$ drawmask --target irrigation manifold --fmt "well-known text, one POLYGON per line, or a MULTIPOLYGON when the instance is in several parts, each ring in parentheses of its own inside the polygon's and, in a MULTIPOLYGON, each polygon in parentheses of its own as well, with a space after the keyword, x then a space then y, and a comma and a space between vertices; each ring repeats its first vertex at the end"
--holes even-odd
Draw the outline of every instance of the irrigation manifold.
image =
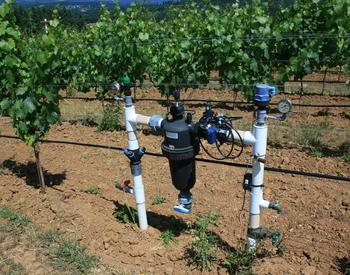
POLYGON ((252 161, 252 169, 243 176, 243 190, 250 192, 249 221, 247 236, 247 245, 254 250, 259 239, 270 238, 275 242, 278 236, 261 225, 260 221, 262 210, 268 208, 281 213, 281 208, 279 202, 265 200, 263 196, 265 157, 266 153, 268 128, 267 121, 271 119, 281 121, 285 120, 291 108, 290 100, 281 100, 277 109, 283 114, 279 116, 271 116, 266 113, 272 96, 276 94, 275 88, 264 84, 256 85, 254 101, 255 106, 253 127, 251 131, 242 131, 235 128, 234 121, 239 118, 215 113, 210 103, 206 104, 202 117, 197 122, 193 121, 191 112, 186 112, 184 106, 180 100, 180 94, 178 90, 173 91, 174 101, 171 105, 169 113, 165 116, 158 115, 148 116, 137 114, 133 102, 130 89, 132 85, 128 78, 124 78, 121 84, 117 83, 112 84, 117 90, 122 92, 123 97, 113 96, 117 101, 124 101, 125 105, 124 109, 126 130, 128 137, 128 147, 123 150, 130 162, 131 171, 133 178, 133 186, 122 184, 117 184, 118 188, 134 195, 137 207, 139 226, 141 230, 146 230, 148 226, 145 201, 144 187, 142 177, 141 159, 145 152, 145 148, 139 146, 136 133, 138 125, 147 125, 155 131, 162 133, 164 138, 161 147, 163 155, 168 159, 173 186, 179 191, 178 203, 174 206, 174 210, 181 213, 188 214, 192 212, 192 195, 191 190, 194 186, 196 181, 196 162, 195 158, 201 148, 211 157, 217 159, 232 159, 238 157, 242 152, 245 145, 252 145, 251 157, 252 161), (213 148, 218 151, 216 155, 210 152, 213 148), (225 143, 226 150, 222 150, 225 143), (238 150, 233 149, 238 145, 238 150))

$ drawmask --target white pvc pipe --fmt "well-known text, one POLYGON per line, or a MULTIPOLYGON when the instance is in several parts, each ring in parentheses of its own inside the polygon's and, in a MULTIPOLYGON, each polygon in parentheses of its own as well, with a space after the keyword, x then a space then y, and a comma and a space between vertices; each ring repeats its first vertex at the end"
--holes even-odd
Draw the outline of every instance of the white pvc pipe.
POLYGON ((261 156, 265 157, 267 144, 267 133, 268 129, 267 125, 257 126, 259 125, 253 125, 253 134, 255 138, 256 141, 254 146, 253 149, 253 154, 257 156, 261 156))
MULTIPOLYGON (((268 129, 267 125, 257 125, 253 124, 253 134, 255 138, 255 142, 253 148, 253 154, 254 158, 252 172, 252 185, 250 194, 249 225, 249 229, 256 229, 260 227, 260 222, 261 208, 269 208, 269 201, 263 200, 263 191, 264 167, 264 163, 259 161, 258 159, 265 159, 267 143, 267 133, 268 129)), ((250 237, 247 237, 247 242, 249 246, 254 249, 257 241, 250 237)))
POLYGON ((130 124, 134 124, 136 128, 137 123, 138 124, 147 125, 149 124, 150 117, 148 116, 143 115, 139 114, 136 114, 135 109, 135 108, 132 104, 132 106, 125 107, 125 113, 127 118, 127 122, 130 124))
POLYGON ((236 131, 232 129, 231 131, 222 130, 219 132, 224 133, 226 133, 228 140, 232 140, 232 136, 233 138, 233 140, 240 141, 242 138, 243 143, 247 145, 254 145, 256 141, 255 137, 254 136, 251 131, 242 131, 238 130, 236 131))
POLYGON ((136 124, 133 120, 133 119, 135 116, 135 107, 133 106, 127 106, 129 107, 124 107, 125 121, 126 130, 128 134, 128 149, 131 150, 136 150, 140 147, 139 146, 137 139, 136 133, 137 127, 136 129, 136 124))
POLYGON ((146 116, 138 114, 136 116, 136 122, 137 124, 148 125, 149 123, 150 117, 148 116, 146 116))
MULTIPOLYGON (((146 209, 145 200, 144 187, 141 173, 140 175, 133 176, 134 186, 134 194, 136 202, 138 216, 138 220, 139 226, 141 230, 146 230, 148 226, 146 209)), ((128 150, 138 150, 139 146, 136 133, 137 129, 135 107, 133 106, 124 106, 125 122, 126 128, 128 135, 128 150)))
POLYGON ((141 230, 145 230, 149 227, 148 226, 146 211, 145 200, 144 187, 141 174, 138 176, 134 176, 134 194, 136 202, 138 217, 139 226, 141 230))
POLYGON ((240 140, 239 136, 240 135, 244 144, 250 145, 254 145, 256 141, 256 139, 252 133, 251 131, 240 131, 238 130, 237 132, 233 130, 231 130, 232 134, 233 134, 234 140, 240 140), (238 131, 239 135, 237 134, 238 131))

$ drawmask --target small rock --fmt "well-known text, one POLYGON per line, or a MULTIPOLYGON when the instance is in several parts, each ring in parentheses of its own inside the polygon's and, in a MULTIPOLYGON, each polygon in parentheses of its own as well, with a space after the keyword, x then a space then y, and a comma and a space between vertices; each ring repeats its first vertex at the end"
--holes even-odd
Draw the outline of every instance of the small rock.
POLYGON ((108 242, 104 242, 104 246, 105 250, 109 250, 108 249, 110 246, 108 242))

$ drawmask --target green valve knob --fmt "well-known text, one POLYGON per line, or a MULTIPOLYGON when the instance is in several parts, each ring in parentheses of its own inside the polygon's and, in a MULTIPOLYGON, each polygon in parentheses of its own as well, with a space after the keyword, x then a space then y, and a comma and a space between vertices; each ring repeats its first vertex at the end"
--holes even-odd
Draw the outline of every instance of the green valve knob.
POLYGON ((122 85, 126 86, 131 84, 131 81, 128 75, 125 75, 121 80, 122 85))
POLYGON ((276 246, 277 245, 282 241, 282 232, 280 230, 276 230, 273 234, 271 238, 272 245, 276 246))

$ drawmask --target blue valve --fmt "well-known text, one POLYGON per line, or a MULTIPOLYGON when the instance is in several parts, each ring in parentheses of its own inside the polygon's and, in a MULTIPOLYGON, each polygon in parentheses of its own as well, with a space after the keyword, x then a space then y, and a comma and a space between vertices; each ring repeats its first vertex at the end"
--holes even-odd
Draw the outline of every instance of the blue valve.
POLYGON ((257 106, 266 106, 269 104, 271 96, 274 96, 276 93, 276 87, 267 85, 265 84, 257 84, 256 86, 256 90, 255 94, 254 101, 257 106))
POLYGON ((211 127, 207 129, 207 140, 209 144, 214 144, 216 142, 217 138, 217 130, 215 128, 211 127))

